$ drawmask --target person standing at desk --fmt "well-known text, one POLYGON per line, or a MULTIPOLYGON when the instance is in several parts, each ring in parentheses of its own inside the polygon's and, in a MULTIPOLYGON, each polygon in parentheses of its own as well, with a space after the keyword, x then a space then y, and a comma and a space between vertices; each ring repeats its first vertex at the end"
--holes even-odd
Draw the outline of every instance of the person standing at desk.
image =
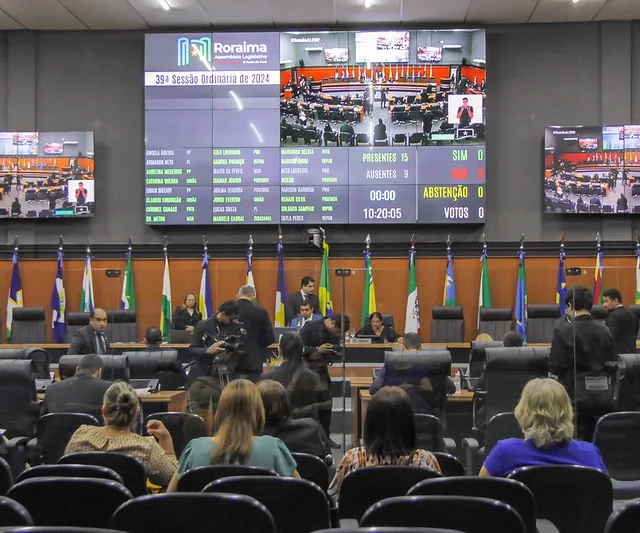
POLYGON ((318 296, 314 294, 315 286, 315 280, 309 276, 304 276, 301 281, 301 290, 290 295, 289 299, 287 303, 286 312, 287 316, 286 323, 290 323, 293 318, 297 315, 302 304, 307 303, 309 304, 313 313, 318 312, 319 303, 318 296))
POLYGON ((104 334, 107 326, 107 316, 105 310, 100 308, 95 308, 90 314, 89 325, 83 327, 76 331, 74 334, 69 347, 68 354, 72 355, 87 354, 93 354, 104 355, 109 354, 111 349, 110 344, 107 338, 104 334))
POLYGON ((387 89, 384 87, 382 87, 380 92, 381 100, 381 109, 386 108, 387 106, 387 89))
POLYGON ((369 320, 365 327, 357 331, 356 335, 360 335, 375 336, 379 337, 382 343, 393 343, 398 342, 399 336, 397 332, 390 328, 385 326, 383 322, 382 314, 378 312, 374 312, 369 316, 369 320))
POLYGON ((176 308, 172 320, 174 329, 179 330, 193 331, 198 322, 202 321, 202 314, 198 311, 197 304, 197 298, 194 292, 190 292, 185 295, 183 302, 183 305, 176 308))
POLYGON ((605 323, 609 330, 614 340, 618 354, 631 354, 636 353, 636 342, 638 334, 639 324, 637 316, 631 311, 625 308, 622 303, 622 296, 619 290, 612 288, 603 292, 603 305, 607 309, 608 313, 605 323))

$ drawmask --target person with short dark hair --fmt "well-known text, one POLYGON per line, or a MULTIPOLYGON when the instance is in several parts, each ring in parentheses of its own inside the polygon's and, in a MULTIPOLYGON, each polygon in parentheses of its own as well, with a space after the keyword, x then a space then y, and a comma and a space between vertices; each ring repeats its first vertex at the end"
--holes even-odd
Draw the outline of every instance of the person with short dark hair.
POLYGON ((374 141, 377 140, 381 141, 387 139, 387 133, 386 126, 383 122, 382 118, 379 118, 378 123, 374 128, 374 141))
POLYGON ((202 319, 202 315, 198 309, 197 303, 198 299, 196 293, 190 292, 184 296, 183 304, 175 309, 172 319, 173 329, 180 330, 193 331, 195 327, 202 319))
POLYGON ((456 117, 459 121, 459 127, 461 128, 468 127, 471 123, 474 116, 474 107, 469 105, 469 101, 467 97, 462 97, 462 106, 459 107, 457 111, 456 117))
POLYGON ((337 500, 343 480, 350 472, 363 467, 391 465, 412 465, 430 468, 440 473, 440 466, 436 458, 431 452, 416 448, 416 432, 413 408, 407 394, 399 387, 385 387, 372 397, 367 410, 363 434, 364 446, 353 448, 346 452, 337 469, 328 491, 329 495, 337 500))
POLYGON ((622 296, 619 290, 613 288, 603 291, 603 305, 607 309, 608 313, 605 323, 609 330, 615 342, 616 348, 618 354, 631 354, 636 353, 636 342, 638 334, 639 322, 637 317, 634 313, 623 306, 622 300, 622 296))
MULTIPOLYGON (((16 196, 16 197, 11 205, 11 217, 20 217, 22 214, 22 206, 19 200, 18 196, 16 196)), ((19 193, 17 190, 17 194, 19 193)))
POLYGON ((592 292, 586 286, 576 286, 566 291, 565 304, 572 321, 562 325, 554 331, 549 359, 549 369, 565 387, 570 397, 575 398, 578 406, 578 416, 579 436, 590 441, 596 418, 612 409, 611 400, 609 391, 602 391, 599 395, 594 392, 593 378, 600 378, 599 382, 607 376, 606 363, 615 361, 617 357, 615 342, 606 326, 592 317, 590 313, 593 303, 592 292))
POLYGON ((84 187, 84 184, 81 180, 78 184, 78 187, 75 192, 76 202, 81 205, 85 204, 87 200, 87 196, 88 192, 84 187))
POLYGON ((69 355, 86 354, 92 354, 105 355, 110 353, 110 344, 104 334, 107 326, 107 315, 104 309, 100 308, 96 308, 90 312, 89 324, 77 330, 73 335, 68 352, 69 355))
POLYGON ((294 317, 298 315, 299 308, 304 303, 309 303, 313 313, 319 313, 319 301, 318 296, 314 293, 315 289, 315 279, 309 276, 304 276, 301 281, 301 290, 290 295, 285 309, 286 319, 286 323, 289 324, 294 317))
POLYGON ((305 324, 310 321, 319 320, 323 319, 322 315, 313 312, 311 306, 307 301, 300 306, 298 315, 290 321, 290 327, 296 328, 296 331, 300 331, 305 324))
POLYGON ((503 347, 522 347, 524 343, 522 336, 517 332, 513 331, 509 331, 503 338, 503 347))
POLYGON ((96 417, 98 421, 102 420, 101 409, 105 392, 109 388, 110 383, 101 379, 104 365, 102 358, 94 353, 83 356, 73 376, 58 382, 53 383, 47 387, 42 407, 42 414, 53 413, 85 413, 96 417))
POLYGON ((147 423, 146 430, 150 436, 144 437, 132 432, 132 427, 138 422, 140 411, 140 401, 133 388, 127 383, 119 381, 112 384, 105 393, 102 410, 105 426, 95 426, 81 425, 72 436, 65 450, 65 454, 80 452, 116 452, 132 456, 140 461, 151 483, 161 486, 167 486, 177 469, 177 463, 171 435, 160 420, 152 420, 147 423))
POLYGON ((161 349, 160 345, 164 340, 162 333, 160 329, 156 327, 151 327, 146 330, 144 339, 146 346, 145 351, 157 351, 161 349))

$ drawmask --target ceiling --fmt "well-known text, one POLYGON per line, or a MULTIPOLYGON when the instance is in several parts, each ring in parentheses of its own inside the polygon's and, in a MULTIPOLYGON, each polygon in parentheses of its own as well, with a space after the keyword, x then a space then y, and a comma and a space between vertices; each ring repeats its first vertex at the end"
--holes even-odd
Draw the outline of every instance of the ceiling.
POLYGON ((487 24, 520 23, 574 22, 640 19, 640 0, 579 0, 576 4, 569 0, 373 0, 373 6, 365 9, 363 0, 167 0, 172 9, 166 12, 157 0, 0 0, 0 30, 153 30, 188 27, 199 28, 207 26, 285 26, 294 29, 295 25, 316 26, 322 25, 389 24, 401 23, 414 24, 487 24))

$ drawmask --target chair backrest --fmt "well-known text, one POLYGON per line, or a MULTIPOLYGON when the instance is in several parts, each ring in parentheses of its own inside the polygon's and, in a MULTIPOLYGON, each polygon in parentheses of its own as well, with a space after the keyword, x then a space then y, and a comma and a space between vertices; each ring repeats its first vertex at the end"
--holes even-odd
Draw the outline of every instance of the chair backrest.
POLYGON ((306 480, 275 476, 239 476, 219 479, 211 483, 204 488, 203 492, 242 494, 254 498, 265 506, 272 516, 278 533, 310 533, 319 529, 330 527, 330 515, 329 504, 326 494, 316 485, 306 480), (292 504, 295 505, 295 512, 292 512, 292 504))
POLYGON ((120 475, 123 481, 124 485, 131 493, 135 497, 146 494, 146 475, 143 465, 134 457, 120 453, 102 452, 78 452, 63 456, 58 463, 61 464, 85 464, 102 466, 113 470, 120 475))
POLYGON ((557 319, 560 318, 560 304, 528 304, 527 317, 527 339, 528 343, 551 343, 557 319))
POLYGON ((620 507, 612 513, 607 521, 604 533, 635 533, 638 529, 638 525, 640 522, 640 500, 636 499, 625 504, 620 507))
POLYGON ((470 476, 465 477, 448 477, 423 481, 411 488, 407 495, 412 496, 447 496, 478 497, 494 499, 503 502, 516 510, 522 519, 527 533, 536 533, 536 515, 535 500, 531 491, 523 483, 510 479, 470 476))
POLYGON ((155 379, 159 379, 161 390, 176 390, 186 382, 186 377, 179 360, 178 351, 171 349, 163 349, 155 351, 150 351, 125 352, 121 355, 129 357, 129 370, 131 379, 139 379, 144 378, 155 379))
POLYGON ((228 533, 276 533, 272 516, 263 504, 248 496, 236 494, 171 493, 140 497, 125 503, 113 515, 112 525, 116 529, 130 533, 174 533, 179 532, 200 533, 209 533, 213 530, 228 533))
POLYGON ((481 333, 486 333, 495 339, 502 339, 507 333, 513 329, 513 308, 486 308, 482 307, 480 310, 480 318, 478 332, 481 333))
POLYGON ((187 444, 194 438, 209 436, 209 432, 206 424, 203 418, 193 413, 171 412, 154 413, 146 417, 144 425, 145 429, 149 420, 160 420, 165 426, 171 435, 176 455, 179 458, 187 444))
POLYGON ((117 482, 123 484, 121 476, 114 471, 108 468, 94 465, 79 465, 67 464, 63 465, 57 464, 41 465, 33 466, 23 471, 17 478, 17 483, 34 478, 57 477, 67 477, 76 478, 74 477, 105 479, 117 482))
POLYGON ((438 416, 444 411, 444 405, 446 401, 447 381, 451 373, 451 354, 447 349, 416 352, 409 351, 385 352, 385 385, 398 385, 406 391, 416 412, 431 414, 438 416))
POLYGON ((486 392, 484 408, 484 414, 485 420, 490 420, 494 415, 505 412, 512 412, 517 404, 524 386, 530 380, 538 377, 543 378, 548 376, 548 360, 549 348, 535 347, 503 347, 501 348, 487 348, 485 360, 485 378, 486 392))
POLYGON ((386 499, 377 503, 367 510, 361 521, 361 526, 369 527, 376 526, 402 526, 409 527, 413 526, 450 528, 463 530, 467 533, 493 533, 497 532, 524 533, 525 529, 521 518, 513 508, 506 504, 492 499, 455 496, 404 496, 386 499))
POLYGON ((430 341, 433 343, 460 342, 464 342, 464 321, 463 306, 446 307, 442 306, 434 306, 432 309, 432 320, 430 341))
POLYGON ((67 331, 66 329, 66 342, 69 343, 73 337, 76 331, 89 324, 90 317, 90 313, 86 312, 70 312, 66 314, 67 331))
MULTIPOLYGON (((20 527, 2 528, 3 533, 122 533, 122 532, 110 529, 85 527, 79 528, 72 526, 37 526, 33 527, 20 527)), ((451 533, 447 531, 441 533, 451 533)), ((430 530, 426 533, 432 533, 430 530)))
POLYGON ((0 360, 15 359, 24 360, 26 359, 34 361, 36 373, 37 378, 46 379, 50 379, 50 357, 48 352, 43 349, 35 347, 28 347, 26 348, 14 348, 0 349, 0 360))
POLYGON ((619 393, 620 403, 620 409, 624 411, 633 411, 640 410, 640 354, 620 354, 618 357, 622 364, 622 373, 620 381, 620 389, 619 393))
POLYGON ((111 343, 115 343, 120 342, 125 343, 138 342, 137 321, 137 315, 136 310, 132 309, 123 310, 122 308, 117 310, 107 310, 108 328, 108 338, 111 343))
POLYGON ((484 451, 486 455, 496 445, 499 440, 503 440, 509 438, 523 438, 522 430, 513 412, 505 412, 493 416, 487 423, 486 427, 484 451))
POLYGON ((339 515, 341 519, 355 519, 359 521, 367 509, 374 504, 386 498, 405 495, 410 488, 422 480, 441 476, 441 474, 428 468, 409 465, 402 466, 389 465, 385 466, 359 468, 351 472, 344 477, 339 494, 339 515))
POLYGON ((604 415, 597 421, 593 437, 593 442, 599 449, 610 477, 618 481, 640 481, 640 457, 635 451, 640 444, 640 412, 617 412, 604 415))
POLYGON ((503 346, 503 341, 475 341, 471 341, 471 346, 469 360, 469 384, 471 389, 475 390, 478 380, 481 376, 484 370, 486 351, 485 353, 486 348, 499 347, 503 346))
POLYGON ((28 479, 13 486, 7 495, 24 505, 31 515, 36 525, 47 526, 60 526, 71 525, 81 527, 98 527, 110 523, 111 517, 117 508, 132 497, 130 492, 121 484, 111 480, 91 478, 48 477, 28 479))
MULTIPOLYGON (((640 305, 629 305, 628 308, 631 312, 633 312, 638 319, 640 319, 640 305)), ((638 331, 637 338, 640 339, 640 328, 638 331)))
POLYGON ((35 364, 32 360, 0 360, 0 428, 6 430, 5 437, 10 438, 21 436, 33 436, 39 412, 37 405, 37 397, 35 381, 36 377, 35 364))
POLYGON ((416 448, 432 451, 444 451, 443 429, 441 421, 434 415, 423 413, 415 413, 414 416, 416 431, 416 448))
MULTIPOLYGON (((447 528, 446 529, 440 528, 432 528, 412 527, 408 528, 402 527, 386 527, 364 528, 345 528, 341 527, 338 529, 328 529, 316 531, 315 533, 464 533, 464 532, 447 528)), ((88 533, 92 533, 90 530, 88 533)))
POLYGON ((605 307, 601 305, 593 305, 591 309, 591 316, 595 319, 599 320, 603 323, 605 321, 608 315, 608 313, 605 307))
POLYGON ((79 413, 50 413, 41 417, 38 421, 36 431, 37 443, 42 455, 42 461, 46 464, 55 464, 64 454, 65 449, 74 432, 82 425, 99 426, 99 421, 93 416, 89 414, 79 413))
POLYGON ((210 483, 218 479, 234 476, 254 476, 277 475, 275 472, 264 468, 242 465, 208 465, 189 470, 180 476, 177 486, 177 492, 200 492, 210 483))
POLYGON ((13 484, 13 477, 10 465, 0 456, 0 496, 4 496, 9 489, 13 484))
POLYGON ((329 471, 327 466, 323 460, 316 456, 306 453, 291 453, 297 465, 296 469, 301 478, 312 482, 319 486, 325 493, 328 489, 329 483, 329 471))
POLYGON ((33 525, 33 521, 29 512, 22 504, 14 500, 4 496, 0 496, 0 526, 4 532, 5 530, 4 526, 29 526, 33 525))
POLYGON ((464 467, 458 458, 446 452, 434 451, 433 453, 437 460, 443 475, 447 477, 465 476, 464 467))
POLYGON ((611 480, 607 475, 595 469, 579 466, 537 466, 520 468, 508 476, 525 484, 532 492, 536 500, 537 518, 551 521, 561 533, 601 533, 612 510, 613 492, 611 480))
MULTIPOLYGON (((129 358, 125 355, 101 355, 103 362, 103 366, 102 379, 108 381, 118 381, 116 380, 130 382, 129 358)), ((64 355, 59 359, 58 368, 61 379, 66 379, 75 375, 78 366, 84 355, 80 354, 74 355, 64 355)))
POLYGON ((20 344, 29 343, 37 344, 46 343, 47 337, 45 319, 45 311, 43 307, 14 307, 12 311, 13 315, 11 338, 11 342, 20 344))

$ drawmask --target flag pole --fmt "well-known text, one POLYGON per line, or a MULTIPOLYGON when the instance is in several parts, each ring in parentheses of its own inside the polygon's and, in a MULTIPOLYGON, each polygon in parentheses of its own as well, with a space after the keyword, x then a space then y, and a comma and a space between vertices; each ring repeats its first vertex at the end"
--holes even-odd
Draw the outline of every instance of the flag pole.
POLYGON ((482 252, 484 257, 486 258, 487 256, 487 248, 488 250, 485 233, 483 232, 481 240, 482 244, 482 252))
POLYGON ((17 234, 14 239, 14 246, 13 250, 16 255, 18 253, 19 245, 19 240, 17 234))

